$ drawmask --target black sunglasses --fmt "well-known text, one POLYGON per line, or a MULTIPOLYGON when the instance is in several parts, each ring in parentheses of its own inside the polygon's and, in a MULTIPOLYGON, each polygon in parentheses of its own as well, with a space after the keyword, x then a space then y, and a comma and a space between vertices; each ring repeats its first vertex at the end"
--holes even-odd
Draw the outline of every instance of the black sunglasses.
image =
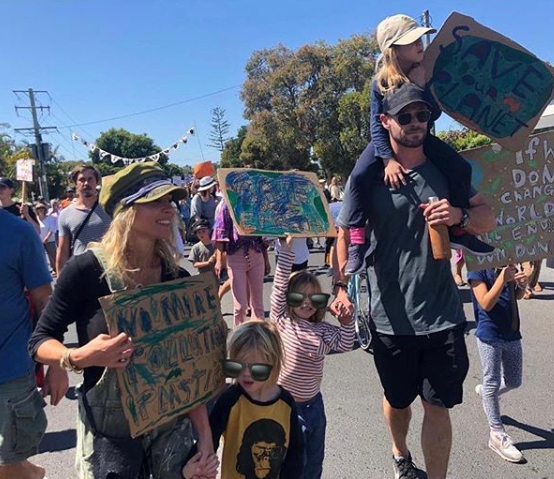
POLYGON ((255 381, 263 382, 267 380, 271 373, 273 366, 269 364, 259 363, 246 364, 242 362, 227 359, 223 361, 223 369, 226 377, 237 378, 239 377, 245 368, 248 368, 251 378, 255 381))
POLYGON ((326 308, 330 298, 329 294, 322 293, 318 293, 308 294, 297 292, 286 292, 286 301, 289 306, 293 307, 297 307, 301 306, 307 297, 314 308, 319 309, 326 308))
POLYGON ((431 112, 428 110, 421 110, 414 113, 402 113, 398 115, 394 116, 399 125, 404 126, 410 124, 415 116, 418 122, 423 123, 428 122, 431 117, 431 112))

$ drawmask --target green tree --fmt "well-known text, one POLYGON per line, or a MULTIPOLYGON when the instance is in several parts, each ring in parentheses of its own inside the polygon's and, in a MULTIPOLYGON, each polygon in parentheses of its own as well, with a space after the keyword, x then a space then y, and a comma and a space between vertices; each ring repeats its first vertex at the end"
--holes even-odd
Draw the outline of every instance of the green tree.
POLYGON ((240 167, 244 165, 243 161, 240 158, 243 143, 247 133, 247 127, 243 125, 238 129, 236 137, 229 140, 225 143, 221 156, 220 166, 225 168, 232 167, 240 167))
POLYGON ((493 142, 489 137, 464 127, 460 129, 451 129, 447 131, 442 131, 437 134, 439 138, 448 144, 457 151, 462 151, 490 144, 493 142))
POLYGON ((247 78, 240 93, 245 105, 244 116, 251 121, 241 148, 240 158, 243 162, 275 169, 296 168, 305 170, 313 168, 313 161, 318 162, 328 175, 336 173, 346 176, 352 168, 357 158, 370 139, 369 126, 369 96, 377 47, 373 36, 357 35, 332 45, 321 42, 303 46, 294 51, 280 45, 273 48, 254 52, 246 66, 247 78))
POLYGON ((207 145, 221 152, 223 152, 226 143, 230 138, 227 136, 229 132, 230 126, 229 122, 225 118, 226 110, 217 106, 216 108, 212 109, 211 130, 209 137, 210 143, 207 145))
MULTIPOLYGON (((139 158, 149 156, 161 152, 158 162, 162 165, 168 163, 168 156, 162 153, 160 147, 156 145, 152 139, 145 134, 134 134, 123 128, 117 129, 113 128, 105 132, 102 132, 98 139, 94 143, 97 147, 116 156, 124 158, 139 158)), ((104 164, 109 166, 108 171, 113 172, 126 166, 120 161, 115 164, 111 164, 111 156, 100 158, 99 151, 88 152, 92 162, 99 165, 104 164)))

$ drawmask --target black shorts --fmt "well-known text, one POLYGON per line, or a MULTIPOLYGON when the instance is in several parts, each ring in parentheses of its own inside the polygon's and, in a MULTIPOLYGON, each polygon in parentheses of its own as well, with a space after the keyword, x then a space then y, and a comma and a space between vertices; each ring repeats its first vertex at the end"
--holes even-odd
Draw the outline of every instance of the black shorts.
POLYGON ((427 402, 435 406, 450 408, 463 401, 463 383, 468 372, 469 364, 464 334, 465 323, 447 330, 420 336, 396 336, 375 332, 373 342, 375 363, 384 391, 385 397, 393 408, 403 409, 409 406, 418 395, 427 402))

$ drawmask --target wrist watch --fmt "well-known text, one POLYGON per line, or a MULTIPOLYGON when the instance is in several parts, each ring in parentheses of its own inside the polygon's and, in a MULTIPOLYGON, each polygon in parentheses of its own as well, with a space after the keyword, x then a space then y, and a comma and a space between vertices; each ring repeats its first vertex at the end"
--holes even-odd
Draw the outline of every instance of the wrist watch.
POLYGON ((460 221, 457 226, 458 226, 463 229, 464 229, 469 225, 470 219, 469 213, 466 209, 462 208, 461 211, 461 217, 460 221))
POLYGON ((345 283, 341 281, 337 281, 333 283, 333 289, 338 288, 346 290, 348 289, 348 285, 345 283))

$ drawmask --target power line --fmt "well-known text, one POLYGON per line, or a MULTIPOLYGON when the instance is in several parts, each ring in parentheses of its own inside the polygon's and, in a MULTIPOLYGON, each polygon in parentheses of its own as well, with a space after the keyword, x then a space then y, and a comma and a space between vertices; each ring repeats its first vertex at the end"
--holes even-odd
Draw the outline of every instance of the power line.
MULTIPOLYGON (((161 110, 188 103, 209 97, 214 96, 221 93, 232 90, 243 85, 240 84, 229 87, 213 92, 196 97, 169 104, 166 105, 137 112, 113 117, 100 120, 93 121, 75 124, 72 126, 79 127, 106 122, 126 118, 137 116, 161 110)), ((72 128, 67 126, 61 128, 72 128)))

